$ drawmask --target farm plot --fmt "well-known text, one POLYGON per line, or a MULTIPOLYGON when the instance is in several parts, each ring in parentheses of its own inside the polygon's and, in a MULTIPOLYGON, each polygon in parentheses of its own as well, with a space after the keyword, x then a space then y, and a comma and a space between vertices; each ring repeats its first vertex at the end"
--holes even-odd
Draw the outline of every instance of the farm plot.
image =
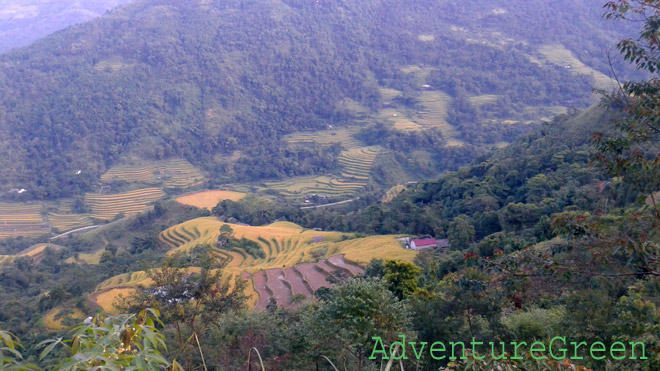
POLYGON ((49 233, 50 229, 44 221, 41 213, 42 207, 42 203, 0 203, 0 238, 11 237, 40 235, 49 233))
POLYGON ((395 129, 403 131, 414 131, 421 130, 423 127, 417 123, 411 120, 409 116, 404 110, 400 109, 387 108, 379 111, 376 117, 377 119, 388 121, 392 123, 395 129))
POLYGON ((499 95, 485 94, 486 95, 473 96, 469 98, 468 99, 469 103, 475 107, 480 107, 484 105, 497 103, 496 102, 503 96, 499 95))
POLYGON ((254 288, 259 297, 255 304, 257 308, 265 309, 269 302, 274 301, 279 307, 291 307, 296 305, 298 299, 294 300, 294 296, 299 295, 307 300, 313 299, 313 292, 322 287, 330 287, 342 277, 364 275, 364 269, 356 265, 345 262, 341 254, 315 263, 302 263, 286 269, 273 268, 262 271, 254 275, 254 288))
POLYGON ((120 296, 124 298, 128 298, 135 292, 135 288, 125 287, 114 288, 105 290, 94 294, 89 297, 90 300, 98 305, 106 312, 112 314, 119 314, 119 311, 115 308, 114 303, 118 300, 120 296))
POLYGON ((382 148, 375 146, 371 146, 369 147, 363 147, 345 151, 342 152, 338 160, 338 161, 343 167, 342 177, 349 179, 356 179, 360 181, 368 181, 372 167, 377 155, 383 152, 382 148))
POLYGON ((127 215, 147 211, 154 202, 164 197, 165 193, 161 189, 155 188, 146 188, 120 194, 106 195, 101 195, 90 193, 86 194, 84 203, 91 207, 92 211, 91 216, 100 219, 110 220, 120 213, 127 215))
POLYGON ((126 166, 114 167, 101 176, 101 181, 105 182, 120 181, 143 183, 153 185, 162 185, 166 188, 189 188, 203 184, 205 178, 201 171, 185 160, 181 159, 173 159, 156 162, 141 166, 126 166))
POLYGON ((92 221, 89 214, 70 214, 48 213, 48 221, 52 227, 62 232, 75 229, 89 226, 94 225, 92 221))
POLYGON ((35 263, 39 263, 43 259, 45 250, 48 248, 55 250, 63 249, 63 246, 54 244, 44 243, 40 243, 31 246, 28 248, 14 255, 0 255, 0 263, 12 261, 15 257, 19 257, 26 256, 31 257, 35 263))
POLYGON ((414 121, 426 128, 436 128, 440 129, 449 146, 460 146, 464 144, 460 140, 456 139, 457 134, 455 129, 447 123, 448 113, 448 108, 451 103, 451 97, 442 91, 423 91, 419 98, 422 109, 418 114, 418 118, 414 121))
POLYGON ((291 178, 283 181, 273 182, 266 182, 263 190, 273 189, 285 197, 296 198, 303 196, 316 195, 336 198, 349 197, 353 196, 367 184, 367 180, 342 180, 325 176, 317 177, 305 177, 291 178))
MULTIPOLYGON (((238 277, 251 281, 245 292, 250 298, 249 303, 264 308, 271 299, 281 306, 295 306, 298 300, 311 298, 314 291, 321 287, 327 287, 341 278, 363 274, 363 268, 372 258, 387 259, 413 260, 417 252, 402 248, 394 236, 374 236, 354 239, 352 234, 307 230, 293 223, 278 222, 265 226, 248 226, 231 224, 234 238, 252 240, 263 252, 265 257, 256 257, 241 249, 229 251, 217 247, 220 228, 224 223, 211 216, 188 221, 172 227, 162 232, 159 237, 163 246, 171 249, 167 254, 183 253, 199 245, 211 245, 213 252, 226 259, 227 264, 223 271, 222 283, 231 282, 238 277)), ((118 292, 113 290, 153 285, 146 272, 135 272, 115 276, 97 286, 96 302, 105 307, 111 304, 118 292)), ((188 268, 192 272, 199 272, 199 268, 188 268)))
MULTIPOLYGON (((375 236, 356 239, 350 234, 306 230, 296 224, 285 222, 279 222, 264 226, 248 226, 229 224, 233 230, 233 237, 247 239, 256 243, 264 253, 265 257, 256 257, 242 250, 230 251, 214 247, 213 251, 228 261, 223 274, 251 278, 255 292, 251 293, 253 302, 258 306, 266 305, 272 296, 277 303, 289 303, 291 298, 297 294, 309 297, 313 291, 341 276, 354 276, 362 273, 361 265, 366 265, 372 258, 412 260, 417 253, 402 248, 394 236, 375 236)), ((188 251, 198 245, 216 246, 223 222, 211 217, 206 217, 188 221, 172 227, 162 232, 159 238, 164 245, 170 249, 169 254, 188 251)), ((148 284, 143 275, 129 275, 125 274, 113 278, 100 285, 97 289, 106 289, 116 286, 132 286, 138 284, 148 284)))
POLYGON ((614 80, 601 72, 594 69, 583 64, 572 52, 561 45, 545 45, 539 48, 540 53, 546 61, 570 70, 573 75, 584 75, 591 76, 594 80, 594 87, 598 89, 611 90, 616 86, 614 80))
POLYGON ((239 201, 244 198, 247 194, 240 192, 229 191, 223 190, 210 190, 206 191, 180 196, 176 198, 176 201, 182 204, 202 208, 206 208, 210 210, 218 204, 218 202, 226 200, 239 201))
POLYGON ((349 149, 362 146, 361 142, 353 136, 358 132, 358 128, 340 128, 342 129, 326 130, 310 132, 299 132, 288 135, 285 139, 287 143, 292 144, 317 143, 323 145, 329 145, 337 143, 341 144, 343 148, 349 149))
POLYGON ((53 309, 46 314, 43 319, 44 325, 47 329, 55 331, 64 330, 70 328, 82 320, 87 316, 79 308, 68 308, 60 306, 53 309))
POLYGON ((401 91, 389 88, 379 88, 379 91, 384 103, 389 104, 396 98, 402 95, 404 93, 401 91))

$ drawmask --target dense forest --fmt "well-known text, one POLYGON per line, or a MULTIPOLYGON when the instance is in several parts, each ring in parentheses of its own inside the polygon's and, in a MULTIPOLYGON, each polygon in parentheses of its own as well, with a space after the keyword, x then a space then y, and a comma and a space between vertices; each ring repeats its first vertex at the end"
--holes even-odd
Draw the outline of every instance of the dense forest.
POLYGON ((295 1, 269 2, 260 1, 188 2, 160 1, 136 1, 90 22, 65 29, 31 45, 0 55, 0 112, 1 187, 28 190, 20 198, 50 199, 69 196, 94 189, 99 176, 112 164, 129 155, 148 160, 182 156, 208 171, 213 184, 327 172, 337 167, 331 150, 318 148, 285 149, 281 137, 290 132, 323 129, 329 124, 337 126, 356 124, 356 117, 338 104, 349 98, 373 112, 384 104, 379 88, 392 88, 404 92, 400 103, 414 108, 420 92, 419 75, 401 71, 408 65, 428 72, 425 83, 452 96, 448 120, 468 146, 434 151, 434 174, 464 164, 498 141, 506 141, 528 127, 517 128, 489 123, 491 119, 503 120, 521 116, 527 107, 587 107, 593 82, 589 75, 576 75, 561 66, 538 62, 538 43, 561 44, 575 51, 575 56, 599 71, 609 71, 603 50, 611 47, 622 31, 604 23, 588 1, 577 1, 561 7, 541 1, 451 3, 390 1, 380 3, 295 1), (467 99, 482 94, 501 95, 505 98, 475 109, 467 99), (300 168, 298 158, 311 156, 327 160, 300 168), (237 151, 242 155, 237 160, 229 156, 237 151))

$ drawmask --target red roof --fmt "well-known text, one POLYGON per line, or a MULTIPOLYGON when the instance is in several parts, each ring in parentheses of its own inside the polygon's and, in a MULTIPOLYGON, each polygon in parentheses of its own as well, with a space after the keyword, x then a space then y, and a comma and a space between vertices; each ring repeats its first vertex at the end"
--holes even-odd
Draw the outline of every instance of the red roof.
POLYGON ((428 238, 424 239, 420 239, 411 241, 415 244, 416 247, 420 247, 432 245, 436 245, 437 243, 435 239, 431 238, 428 238))

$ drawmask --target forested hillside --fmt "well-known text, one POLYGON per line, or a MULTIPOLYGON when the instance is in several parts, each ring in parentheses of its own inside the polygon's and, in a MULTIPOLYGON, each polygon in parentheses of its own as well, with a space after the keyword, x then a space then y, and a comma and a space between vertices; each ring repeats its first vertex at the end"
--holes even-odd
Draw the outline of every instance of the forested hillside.
POLYGON ((95 190, 100 174, 124 158, 153 160, 180 156, 207 171, 212 184, 273 179, 285 176, 338 173, 339 150, 316 143, 290 147, 281 140, 288 133, 325 129, 329 126, 366 128, 380 124, 410 135, 435 136, 434 145, 419 147, 420 139, 392 144, 386 137, 384 145, 395 150, 405 178, 430 177, 464 163, 493 146, 503 146, 532 123, 574 107, 585 107, 593 101, 590 89, 611 87, 604 51, 616 41, 618 32, 607 26, 589 1, 575 1, 561 6, 541 1, 484 1, 464 3, 388 1, 384 2, 250 1, 137 1, 87 23, 66 29, 32 45, 0 55, 0 154, 0 183, 3 190, 26 189, 22 194, 3 194, 11 199, 53 199, 95 190))

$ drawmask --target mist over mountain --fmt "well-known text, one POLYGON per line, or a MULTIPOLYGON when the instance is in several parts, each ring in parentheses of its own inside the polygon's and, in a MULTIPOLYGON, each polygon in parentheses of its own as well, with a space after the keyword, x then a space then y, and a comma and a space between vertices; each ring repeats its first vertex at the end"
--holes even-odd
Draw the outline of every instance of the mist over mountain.
POLYGON ((8 0, 0 3, 0 52, 4 52, 10 49, 27 45, 35 40, 72 25, 85 22, 102 15, 107 11, 121 5, 129 2, 129 0, 97 0, 91 1, 69 0, 8 0))
POLYGON ((620 36, 589 1, 477 1, 473 2, 401 1, 185 1, 135 1, 89 22, 56 33, 29 46, 0 55, 0 139, 0 188, 26 188, 28 198, 57 198, 91 190, 107 167, 125 158, 157 159, 180 156, 205 169, 214 183, 256 180, 334 171, 336 149, 314 146, 288 148, 281 139, 292 132, 339 127, 367 128, 380 122, 389 128, 383 144, 409 157, 426 138, 438 138, 424 148, 432 165, 413 164, 408 173, 430 176, 463 163, 498 143, 507 142, 531 122, 592 103, 591 88, 611 88, 606 52, 620 36), (303 162, 311 157, 325 160, 303 162))

